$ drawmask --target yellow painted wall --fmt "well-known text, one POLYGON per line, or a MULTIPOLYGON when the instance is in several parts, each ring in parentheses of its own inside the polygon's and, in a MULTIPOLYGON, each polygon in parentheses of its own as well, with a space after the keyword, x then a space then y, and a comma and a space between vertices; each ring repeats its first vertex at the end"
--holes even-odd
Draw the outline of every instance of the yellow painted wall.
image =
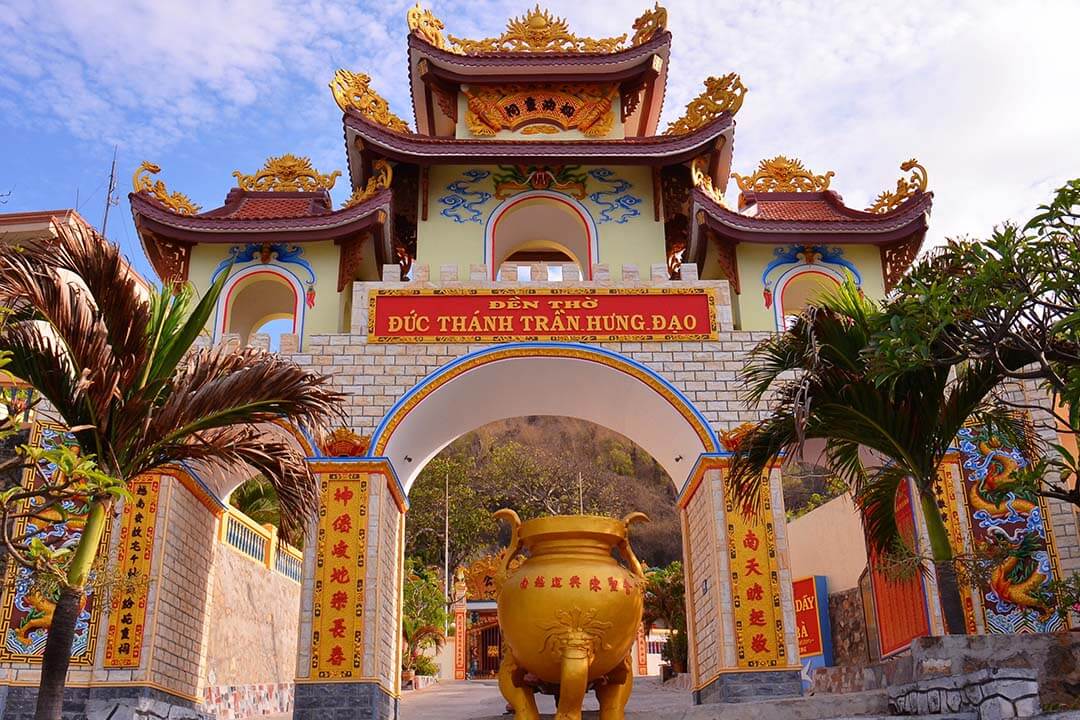
MULTIPOLYGON (((774 309, 765 307, 761 277, 764 269, 774 259, 774 250, 782 245, 750 243, 739 243, 736 247, 736 256, 742 293, 736 299, 739 328, 745 330, 775 330, 774 309)), ((861 287, 868 298, 881 299, 885 295, 879 248, 871 245, 842 245, 844 257, 858 268, 862 279, 861 287)), ((717 277, 719 272, 714 259, 707 256, 706 270, 715 274, 709 275, 703 273, 703 277, 717 277), (710 258, 713 266, 708 265, 710 258)), ((770 284, 792 266, 774 269, 769 278, 770 284)), ((827 265, 829 269, 844 273, 842 266, 827 265)))
MULTIPOLYGON (((503 201, 494 197, 493 177, 498 171, 497 166, 472 166, 454 165, 431 167, 427 221, 418 222, 416 263, 428 266, 432 278, 438 278, 441 265, 459 265, 459 278, 468 279, 470 264, 484 264, 484 233, 489 217, 503 201), (487 192, 491 197, 481 203, 475 195, 457 195, 473 201, 476 212, 453 207, 449 200, 453 193, 447 187, 457 181, 464 181, 469 192, 487 192), (478 170, 490 173, 486 178, 473 183, 465 178, 465 171, 478 170), (460 222, 453 220, 454 215, 466 221, 460 222)), ((610 166, 615 177, 631 184, 621 196, 629 193, 640 200, 633 208, 638 213, 624 222, 615 221, 630 214, 619 209, 609 213, 610 221, 602 221, 605 207, 588 197, 579 201, 588 211, 597 227, 599 263, 608 265, 613 277, 620 278, 623 264, 637 264, 643 277, 648 277, 650 264, 666 263, 663 223, 654 221, 654 212, 651 169, 647 167, 610 166)), ((588 175, 586 190, 588 195, 611 190, 612 185, 588 175)), ((581 172, 596 170, 598 166, 582 166, 581 172)), ((610 202, 611 196, 601 196, 610 202)))
MULTIPOLYGON (((310 263, 316 275, 315 289, 316 299, 314 308, 306 308, 304 334, 306 338, 314 334, 335 333, 345 327, 342 306, 347 297, 336 292, 339 258, 339 248, 331 241, 304 243, 302 257, 310 263)), ((189 278, 197 292, 203 293, 209 285, 211 276, 220 262, 229 256, 229 244, 200 244, 192 247, 189 278)), ((306 271, 295 265, 282 265, 304 280, 308 277, 306 271)), ((233 267, 233 273, 251 266, 250 262, 233 267)), ((212 331, 216 315, 212 316, 208 330, 212 331)))
MULTIPOLYGON (((459 119, 455 128, 455 138, 460 139, 490 139, 524 141, 563 140, 597 140, 624 139, 625 131, 621 118, 621 97, 616 93, 611 112, 615 115, 610 131, 603 136, 595 137, 588 137, 577 129, 565 130, 559 130, 554 133, 539 133, 531 134, 523 133, 521 128, 514 130, 500 130, 493 136, 477 136, 469 129, 467 121, 468 115, 468 102, 464 92, 460 92, 457 96, 459 119)), ((468 89, 466 84, 462 90, 468 89)))
POLYGON ((868 564, 861 521, 850 495, 844 494, 792 521, 788 525, 789 553, 793 577, 798 578, 814 575, 826 575, 829 593, 837 592, 857 587, 860 575, 868 564))

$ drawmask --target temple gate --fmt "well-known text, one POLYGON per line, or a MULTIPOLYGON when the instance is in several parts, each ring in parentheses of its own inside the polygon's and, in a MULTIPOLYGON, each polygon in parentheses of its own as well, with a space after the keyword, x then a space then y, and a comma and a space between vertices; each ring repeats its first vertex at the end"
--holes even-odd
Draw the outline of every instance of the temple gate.
MULTIPOLYGON (((830 186, 834 172, 819 174, 784 156, 762 161, 747 176, 732 172, 735 121, 747 90, 735 73, 711 78, 679 119, 658 130, 672 41, 661 6, 642 14, 628 35, 599 40, 575 36, 565 21, 538 9, 511 21, 501 37, 466 41, 443 34, 443 22, 418 6, 408 11, 408 56, 415 129, 392 112, 367 75, 341 69, 330 86, 343 115, 349 198, 335 209, 330 192, 341 172, 321 173, 304 157, 282 154, 251 175, 240 172, 223 205, 207 212, 154 177, 161 169, 147 161, 136 171, 130 205, 147 255, 163 282, 191 282, 198 289, 229 273, 210 329, 214 341, 271 347, 330 377, 347 399, 348 426, 323 439, 288 428, 320 478, 324 500, 303 554, 295 695, 296 719, 321 718, 337 709, 395 718, 400 686, 400 626, 404 525, 410 487, 425 463, 455 438, 489 422, 524 414, 580 417, 619 432, 651 454, 676 483, 683 533, 692 689, 697 703, 799 692, 799 670, 785 513, 777 470, 759 518, 745 518, 733 508, 723 485, 736 427, 758 417, 741 403, 738 375, 747 353, 822 290, 850 278, 871 298, 880 298, 894 286, 921 246, 932 201, 921 164, 905 161, 901 180, 863 209, 850 208, 830 186), (724 200, 730 177, 738 183, 736 207, 724 200)), ((120 704, 172 704, 197 718, 215 681, 206 668, 206 644, 216 625, 208 588, 211 546, 228 520, 227 495, 246 478, 202 476, 190 467, 143 482, 156 511, 137 522, 131 507, 118 518, 112 537, 129 552, 135 529, 156 535, 125 561, 152 578, 144 596, 120 599, 89 618, 85 667, 74 669, 72 687, 83 688, 90 718, 120 704)), ((10 641, 2 686, 13 699, 35 683, 32 653, 13 657, 10 641)), ((296 556, 285 549, 266 564, 292 573, 296 556)))

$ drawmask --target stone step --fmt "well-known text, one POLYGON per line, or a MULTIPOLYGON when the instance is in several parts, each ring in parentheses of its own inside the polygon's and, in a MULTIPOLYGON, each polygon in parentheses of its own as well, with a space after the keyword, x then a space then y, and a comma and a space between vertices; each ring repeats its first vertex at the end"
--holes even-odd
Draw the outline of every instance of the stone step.
MULTIPOLYGON (((825 695, 705 705, 667 711, 627 711, 625 720, 895 720, 888 712, 888 701, 884 690, 840 695, 825 695)), ((975 720, 976 715, 968 713, 921 716, 933 720, 975 720)), ((599 714, 587 711, 583 713, 583 720, 597 720, 599 714)), ((480 718, 475 720, 507 720, 508 715, 480 718)), ((551 720, 553 715, 542 715, 543 720, 551 720)))

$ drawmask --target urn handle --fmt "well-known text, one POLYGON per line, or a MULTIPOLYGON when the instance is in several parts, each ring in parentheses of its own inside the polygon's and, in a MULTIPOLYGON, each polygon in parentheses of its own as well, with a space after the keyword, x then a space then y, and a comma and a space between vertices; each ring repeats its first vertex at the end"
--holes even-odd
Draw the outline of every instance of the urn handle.
POLYGON ((642 566, 632 549, 629 539, 629 529, 631 524, 638 522, 649 522, 649 518, 645 513, 639 512, 632 512, 624 517, 622 520, 626 533, 625 538, 619 543, 618 548, 620 553, 629 566, 632 573, 639 579, 645 579, 645 574, 642 566))
POLYGON ((520 517, 513 509, 503 508, 494 513, 495 520, 505 520, 511 528, 511 537, 500 566, 498 567, 496 577, 494 578, 496 586, 501 589, 502 585, 509 574, 509 567, 512 561, 518 554, 521 548, 521 542, 519 536, 519 530, 521 523, 520 517))

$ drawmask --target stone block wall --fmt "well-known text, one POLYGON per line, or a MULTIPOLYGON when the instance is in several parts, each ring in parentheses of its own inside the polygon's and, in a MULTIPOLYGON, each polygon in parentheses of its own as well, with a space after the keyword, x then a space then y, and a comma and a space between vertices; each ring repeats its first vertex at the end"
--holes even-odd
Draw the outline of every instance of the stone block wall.
POLYGON ((242 554, 223 542, 215 546, 211 588, 210 627, 207 656, 204 672, 205 689, 203 693, 206 711, 215 713, 219 720, 228 720, 291 710, 295 672, 300 584, 242 554))
POLYGON ((860 666, 870 662, 869 641, 860 587, 856 587, 829 595, 829 614, 835 666, 860 666))

